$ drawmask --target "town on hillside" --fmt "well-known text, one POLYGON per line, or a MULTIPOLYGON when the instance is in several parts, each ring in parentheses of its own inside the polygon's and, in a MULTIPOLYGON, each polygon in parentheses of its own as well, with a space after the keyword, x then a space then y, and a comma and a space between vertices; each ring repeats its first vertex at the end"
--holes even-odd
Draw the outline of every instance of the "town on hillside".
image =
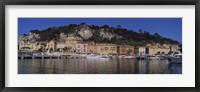
POLYGON ((55 56, 63 56, 67 55, 70 56, 77 55, 81 56, 88 55, 96 55, 113 56, 111 57, 118 56, 124 58, 135 58, 139 56, 148 55, 166 55, 179 54, 181 53, 180 48, 177 44, 167 44, 151 43, 141 46, 121 45, 119 45, 111 43, 101 43, 89 42, 83 41, 83 39, 77 36, 73 35, 68 35, 60 32, 59 39, 53 39, 49 41, 44 41, 30 40, 30 38, 36 37, 34 38, 39 38, 39 35, 34 33, 30 33, 30 35, 22 36, 20 38, 18 44, 19 56, 24 54, 25 52, 27 55, 34 56, 40 55, 55 56))

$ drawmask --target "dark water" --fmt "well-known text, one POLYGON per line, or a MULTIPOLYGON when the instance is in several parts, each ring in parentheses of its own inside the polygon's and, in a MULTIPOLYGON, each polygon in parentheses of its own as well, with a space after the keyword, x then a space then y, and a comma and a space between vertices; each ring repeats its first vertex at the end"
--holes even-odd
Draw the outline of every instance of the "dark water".
POLYGON ((18 62, 18 73, 21 74, 182 74, 182 64, 171 64, 166 60, 144 60, 140 61, 135 59, 119 59, 101 60, 77 59, 19 59, 18 62))

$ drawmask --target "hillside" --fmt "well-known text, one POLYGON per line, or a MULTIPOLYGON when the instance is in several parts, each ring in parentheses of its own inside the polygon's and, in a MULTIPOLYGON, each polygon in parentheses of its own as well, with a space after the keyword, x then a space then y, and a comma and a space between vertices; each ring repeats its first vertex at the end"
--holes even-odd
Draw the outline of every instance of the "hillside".
POLYGON ((25 34, 24 35, 20 37, 20 39, 24 39, 26 38, 33 41, 39 40, 37 41, 45 41, 53 39, 59 40, 63 38, 62 37, 60 34, 62 33, 68 36, 70 35, 77 36, 81 38, 85 41, 93 41, 97 43, 112 43, 119 44, 138 45, 144 45, 148 43, 152 43, 171 44, 180 44, 178 41, 168 38, 160 36, 158 33, 152 34, 151 34, 147 31, 140 30, 139 32, 132 30, 127 29, 122 27, 118 25, 117 27, 111 27, 107 25, 102 26, 92 25, 86 25, 85 23, 81 23, 79 24, 72 24, 63 26, 55 27, 51 27, 44 30, 30 30, 31 35, 30 33, 29 35, 25 34))

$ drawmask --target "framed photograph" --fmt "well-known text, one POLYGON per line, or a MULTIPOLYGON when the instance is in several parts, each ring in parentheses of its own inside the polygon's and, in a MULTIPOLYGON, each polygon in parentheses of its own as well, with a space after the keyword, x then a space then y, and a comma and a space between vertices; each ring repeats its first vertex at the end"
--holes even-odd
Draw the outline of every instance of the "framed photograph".
POLYGON ((198 59, 199 47, 199 16, 200 4, 199 0, 169 0, 165 1, 153 0, 135 0, 131 1, 109 0, 96 0, 98 1, 87 0, 83 1, 79 0, 52 0, 48 1, 44 0, 38 1, 10 0, 8 1, 1 1, 1 20, 0 24, 1 30, 1 55, 0 60, 1 64, 1 90, 7 92, 14 91, 28 91, 32 90, 39 91, 93 91, 97 90, 102 91, 107 91, 111 90, 116 91, 167 91, 199 91, 199 64, 198 59), (38 90, 35 90, 36 86, 38 90))

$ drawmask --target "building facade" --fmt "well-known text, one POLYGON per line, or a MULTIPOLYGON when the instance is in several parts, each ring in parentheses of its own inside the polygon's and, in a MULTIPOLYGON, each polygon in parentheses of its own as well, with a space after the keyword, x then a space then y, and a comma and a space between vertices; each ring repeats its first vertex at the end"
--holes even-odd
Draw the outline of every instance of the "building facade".
POLYGON ((19 50, 32 50, 32 46, 33 47, 31 42, 27 40, 23 40, 19 41, 19 50))
POLYGON ((81 38, 72 36, 68 36, 70 37, 66 37, 65 41, 67 45, 68 49, 69 47, 71 52, 76 52, 76 44, 79 42, 83 42, 83 40, 81 38))
POLYGON ((76 46, 76 53, 79 54, 87 54, 88 52, 87 53, 88 49, 88 43, 80 42, 81 43, 77 43, 76 46))
POLYGON ((146 55, 146 47, 139 47, 138 50, 139 53, 137 54, 142 55, 146 55))
POLYGON ((180 54, 181 52, 180 51, 180 47, 177 45, 170 45, 170 50, 172 54, 176 54, 174 53, 180 54))
POLYGON ((37 49, 35 50, 40 51, 48 51, 48 47, 47 49, 48 43, 45 41, 37 41, 36 44, 35 44, 37 49))
POLYGON ((106 44, 100 43, 102 44, 97 43, 99 44, 96 44, 97 52, 97 54, 106 55, 116 55, 117 53, 117 45, 113 44, 106 44))
POLYGON ((67 48, 67 44, 64 42, 57 42, 56 46, 56 50, 59 51, 65 51, 65 48, 67 48))
POLYGON ((89 51, 86 51, 90 54, 97 54, 97 47, 95 43, 93 42, 89 43, 88 44, 88 49, 87 50, 89 51))
POLYGON ((55 51, 56 49, 56 44, 57 44, 55 40, 53 40, 49 41, 49 43, 47 45, 46 49, 50 50, 51 51, 55 51))
POLYGON ((134 52, 134 46, 124 45, 119 45, 121 46, 117 46, 117 53, 120 55, 129 55, 134 56, 135 55, 134 52))
POLYGON ((52 40, 48 42, 46 41, 38 41, 34 42, 26 41, 20 41, 19 44, 19 50, 34 51, 46 51, 50 50, 51 51, 55 51, 56 47, 56 42, 53 40, 52 40))
POLYGON ((160 54, 168 54, 170 51, 170 46, 166 44, 160 45, 162 44, 147 44, 147 54, 153 55, 160 54))

